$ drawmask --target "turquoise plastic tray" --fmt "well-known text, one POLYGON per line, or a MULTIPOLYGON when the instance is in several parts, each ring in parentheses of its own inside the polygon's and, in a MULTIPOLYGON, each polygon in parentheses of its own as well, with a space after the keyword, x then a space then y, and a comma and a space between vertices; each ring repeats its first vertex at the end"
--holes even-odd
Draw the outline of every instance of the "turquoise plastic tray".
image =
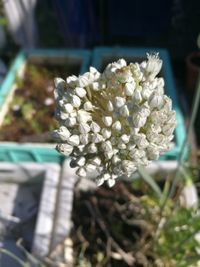
MULTIPOLYGON (((68 59, 72 62, 77 60, 81 62, 80 69, 80 74, 81 74, 87 71, 90 63, 91 57, 91 52, 87 50, 81 49, 33 49, 29 50, 24 50, 20 51, 13 63, 2 84, 0 88, 0 110, 6 98, 10 92, 12 86, 15 81, 18 71, 28 58, 36 56, 37 57, 41 56, 48 59, 53 58, 64 58, 68 59)), ((0 161, 17 162, 57 162, 62 163, 64 157, 59 153, 50 145, 49 147, 43 144, 23 144, 8 142, 0 142, 0 161)))
MULTIPOLYGON (((162 74, 165 80, 165 91, 167 95, 171 97, 173 105, 173 107, 176 111, 177 119, 177 126, 175 130, 175 144, 174 148, 164 154, 159 158, 162 160, 176 160, 181 150, 181 148, 186 136, 186 131, 182 112, 179 105, 176 89, 171 66, 170 59, 169 55, 166 49, 148 47, 142 48, 123 48, 113 47, 115 48, 109 47, 98 47, 94 49, 92 57, 92 63, 91 65, 102 71, 102 69, 106 64, 104 63, 109 63, 116 60, 120 58, 124 58, 125 60, 134 62, 135 61, 142 57, 142 58, 146 57, 146 53, 155 52, 159 52, 160 57, 163 61, 162 74)), ((183 158, 186 158, 188 153, 187 154, 188 149, 186 148, 183 154, 183 158)))

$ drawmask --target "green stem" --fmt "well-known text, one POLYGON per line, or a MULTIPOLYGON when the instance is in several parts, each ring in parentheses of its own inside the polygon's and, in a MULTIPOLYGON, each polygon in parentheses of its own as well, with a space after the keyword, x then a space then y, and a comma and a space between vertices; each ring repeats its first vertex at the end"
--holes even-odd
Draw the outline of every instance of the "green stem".
POLYGON ((190 133, 193 128, 195 120, 197 115, 200 99, 200 75, 199 73, 196 90, 195 96, 193 100, 191 115, 191 118, 189 122, 185 139, 182 145, 181 150, 179 154, 178 161, 178 166, 176 170, 175 174, 173 178, 172 185, 169 193, 169 197, 172 197, 174 194, 177 183, 177 180, 180 168, 182 167, 183 161, 183 154, 186 146, 188 142, 188 138, 190 133))
POLYGON ((28 265, 19 258, 9 251, 5 249, 1 248, 0 249, 0 253, 8 255, 10 257, 16 261, 22 266, 24 267, 28 267, 28 265))

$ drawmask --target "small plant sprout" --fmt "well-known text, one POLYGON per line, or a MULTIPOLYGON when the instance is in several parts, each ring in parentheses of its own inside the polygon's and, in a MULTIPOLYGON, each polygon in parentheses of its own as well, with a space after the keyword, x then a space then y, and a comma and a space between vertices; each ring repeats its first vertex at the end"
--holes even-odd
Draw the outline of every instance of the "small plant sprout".
POLYGON ((163 78, 157 76, 161 69, 162 65, 162 61, 157 54, 147 54, 147 59, 140 63, 131 63, 127 65, 126 61, 122 59, 108 65, 102 74, 92 67, 84 74, 77 77, 73 75, 64 80, 60 78, 55 78, 55 97, 57 105, 56 117, 61 127, 53 132, 58 142, 57 150, 67 156, 70 156, 73 162, 78 167, 77 174, 82 177, 87 175, 87 171, 96 170, 98 174, 96 179, 99 186, 106 181, 109 186, 114 186, 116 178, 123 175, 130 176, 140 166, 148 165, 153 160, 157 160, 161 154, 172 148, 173 132, 176 125, 176 114, 172 107, 172 102, 170 98, 164 94, 164 82, 163 78))

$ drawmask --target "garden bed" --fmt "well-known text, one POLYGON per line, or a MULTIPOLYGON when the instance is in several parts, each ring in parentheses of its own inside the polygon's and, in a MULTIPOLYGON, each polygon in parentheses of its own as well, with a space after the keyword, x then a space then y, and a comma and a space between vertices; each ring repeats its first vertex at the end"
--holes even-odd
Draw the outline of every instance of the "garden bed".
POLYGON ((53 92, 54 90, 54 77, 63 77, 64 79, 68 76, 73 74, 77 75, 87 71, 90 58, 90 52, 83 50, 36 50, 24 51, 20 52, 15 61, 3 84, 0 89, 0 123, 1 127, 0 136, 0 161, 40 161, 61 162, 63 158, 57 151, 53 151, 52 146, 43 145, 44 143, 49 144, 53 141, 50 134, 52 130, 56 128, 56 122, 54 118, 54 113, 55 109, 53 92), (41 153, 42 147, 44 151, 41 153), (38 145, 33 145, 34 143, 38 145))
MULTIPOLYGON (((13 253, 20 258, 24 258, 22 251, 16 246, 16 242, 21 238, 23 242, 22 244, 26 251, 33 251, 38 257, 47 255, 50 250, 52 235, 54 224, 57 192, 60 175, 60 166, 57 164, 42 164, 32 163, 20 164, 4 163, 0 165, 0 209, 1 213, 0 231, 1 247, 13 253)), ((1 255, 0 261, 0 265, 5 266, 17 266, 15 262, 5 255, 1 255)))

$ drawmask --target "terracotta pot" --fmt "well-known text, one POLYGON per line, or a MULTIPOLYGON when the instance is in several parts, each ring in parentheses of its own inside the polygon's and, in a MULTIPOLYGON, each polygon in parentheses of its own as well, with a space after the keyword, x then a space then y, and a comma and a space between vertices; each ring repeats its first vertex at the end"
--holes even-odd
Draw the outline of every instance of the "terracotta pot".
POLYGON ((196 86, 198 75, 200 72, 200 51, 195 51, 188 55, 186 59, 187 73, 187 88, 191 90, 194 90, 196 86))

